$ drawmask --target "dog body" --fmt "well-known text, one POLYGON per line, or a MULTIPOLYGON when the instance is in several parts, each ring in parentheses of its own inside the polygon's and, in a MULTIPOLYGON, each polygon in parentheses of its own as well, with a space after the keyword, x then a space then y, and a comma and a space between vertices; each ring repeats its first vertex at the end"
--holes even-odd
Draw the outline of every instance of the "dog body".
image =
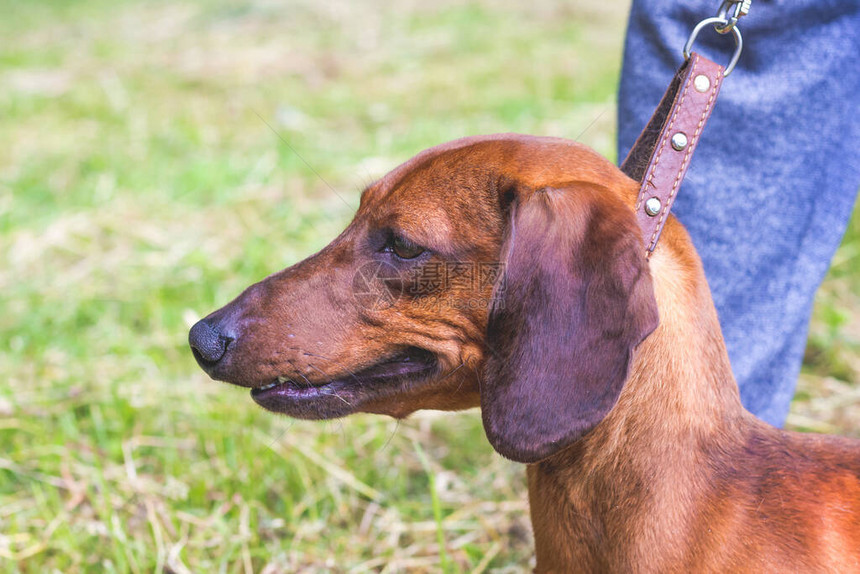
POLYGON ((237 299, 195 325, 189 338, 199 363, 213 378, 252 388, 252 398, 267 409, 301 418, 321 419, 368 411, 402 418, 419 409, 464 409, 480 405, 488 438, 499 453, 526 464, 539 572, 860 572, 860 442, 841 438, 783 432, 761 422, 742 408, 700 261, 683 227, 670 217, 656 251, 647 260, 633 210, 639 186, 607 161, 572 141, 507 134, 460 139, 423 152, 366 189, 352 224, 323 251, 246 289, 237 299), (472 281, 416 281, 465 266, 473 269, 472 281))

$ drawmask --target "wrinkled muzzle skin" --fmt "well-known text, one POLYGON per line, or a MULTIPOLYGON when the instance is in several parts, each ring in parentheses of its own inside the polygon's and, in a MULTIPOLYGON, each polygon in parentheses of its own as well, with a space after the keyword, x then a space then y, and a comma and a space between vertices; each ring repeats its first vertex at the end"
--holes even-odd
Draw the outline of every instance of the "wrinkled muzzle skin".
POLYGON ((328 419, 362 411, 404 417, 418 409, 458 410, 480 405, 485 363, 490 352, 486 347, 488 316, 504 285, 503 241, 514 232, 508 224, 512 201, 526 202, 535 190, 572 181, 602 181, 621 190, 628 182, 612 165, 583 146, 564 140, 501 135, 462 139, 422 152, 366 189, 352 223, 322 251, 251 286, 228 304, 193 326, 189 341, 199 365, 214 379, 250 388, 253 399, 266 409, 303 419, 328 419))

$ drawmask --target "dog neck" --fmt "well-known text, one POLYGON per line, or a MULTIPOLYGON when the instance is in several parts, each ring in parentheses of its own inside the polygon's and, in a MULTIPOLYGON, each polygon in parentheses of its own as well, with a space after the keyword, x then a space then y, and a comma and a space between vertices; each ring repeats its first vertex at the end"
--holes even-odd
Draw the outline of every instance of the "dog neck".
POLYGON ((650 264, 660 316, 660 325, 636 350, 627 383, 615 407, 597 427, 570 448, 528 468, 530 498, 539 572, 650 570, 661 570, 656 560, 668 560, 673 548, 682 553, 696 502, 694 495, 706 481, 714 460, 742 444, 743 431, 752 417, 742 408, 703 268, 683 227, 670 220, 650 264), (660 541, 648 539, 652 532, 662 532, 660 541), (677 539, 666 540, 667 533, 677 539))
POLYGON ((681 439, 692 431, 699 433, 725 432, 730 422, 746 414, 741 404, 737 384, 734 378, 714 305, 701 262, 685 229, 672 218, 666 226, 661 245, 650 257, 651 274, 660 317, 660 325, 636 350, 627 385, 620 398, 616 416, 606 422, 622 426, 632 424, 626 419, 635 418, 637 425, 644 425, 665 438, 681 439))

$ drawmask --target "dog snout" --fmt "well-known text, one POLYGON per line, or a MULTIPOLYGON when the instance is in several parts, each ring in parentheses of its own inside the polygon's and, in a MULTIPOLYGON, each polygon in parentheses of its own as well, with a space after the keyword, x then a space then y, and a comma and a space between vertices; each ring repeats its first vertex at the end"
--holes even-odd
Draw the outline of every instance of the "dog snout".
POLYGON ((189 333, 189 344, 199 365, 206 371, 218 364, 227 352, 228 347, 234 339, 221 331, 216 325, 204 319, 197 322, 191 329, 189 333))

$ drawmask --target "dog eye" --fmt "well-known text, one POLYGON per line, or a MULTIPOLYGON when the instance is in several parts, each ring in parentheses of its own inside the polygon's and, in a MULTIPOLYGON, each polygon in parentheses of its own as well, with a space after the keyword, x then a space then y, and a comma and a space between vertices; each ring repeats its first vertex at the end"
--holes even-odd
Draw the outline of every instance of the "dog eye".
POLYGON ((398 257, 402 259, 413 259, 425 252, 424 248, 410 241, 400 237, 393 237, 391 244, 391 251, 398 257))

